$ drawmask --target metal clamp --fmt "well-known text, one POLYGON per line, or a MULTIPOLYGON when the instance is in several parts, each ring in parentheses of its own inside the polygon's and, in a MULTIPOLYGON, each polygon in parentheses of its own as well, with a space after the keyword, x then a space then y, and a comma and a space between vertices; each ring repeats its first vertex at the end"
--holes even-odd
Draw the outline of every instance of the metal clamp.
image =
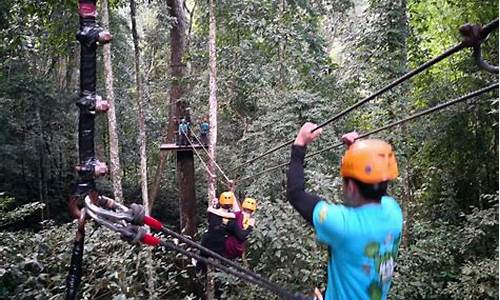
POLYGON ((103 98, 95 93, 87 92, 89 91, 84 91, 81 95, 76 102, 76 105, 80 108, 81 112, 88 114, 94 114, 97 112, 104 112, 108 111, 110 106, 108 101, 101 99, 103 98))
POLYGON ((131 243, 136 244, 138 243, 145 237, 146 233, 145 229, 139 226, 133 225, 127 222, 128 216, 127 214, 121 214, 118 212, 113 213, 105 209, 99 207, 93 204, 89 196, 85 197, 85 209, 86 214, 92 218, 97 223, 104 226, 113 231, 120 233, 121 238, 131 243))
POLYGON ((108 43, 112 40, 112 36, 110 32, 95 24, 90 25, 83 25, 77 33, 75 38, 81 43, 89 48, 94 46, 108 43))
POLYGON ((100 161, 96 158, 92 158, 87 161, 75 167, 76 171, 78 171, 80 176, 84 177, 85 178, 92 178, 101 176, 105 176, 108 172, 108 168, 106 164, 106 163, 100 161))

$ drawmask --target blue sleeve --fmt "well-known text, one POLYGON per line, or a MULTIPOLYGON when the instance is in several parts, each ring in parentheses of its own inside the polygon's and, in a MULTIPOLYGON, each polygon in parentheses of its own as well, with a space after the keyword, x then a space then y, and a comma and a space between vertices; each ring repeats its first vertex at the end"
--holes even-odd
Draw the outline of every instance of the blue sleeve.
POLYGON ((347 211, 345 207, 341 205, 329 204, 324 201, 320 201, 315 207, 313 213, 313 224, 318 240, 328 245, 338 244, 342 239, 344 237, 347 211))

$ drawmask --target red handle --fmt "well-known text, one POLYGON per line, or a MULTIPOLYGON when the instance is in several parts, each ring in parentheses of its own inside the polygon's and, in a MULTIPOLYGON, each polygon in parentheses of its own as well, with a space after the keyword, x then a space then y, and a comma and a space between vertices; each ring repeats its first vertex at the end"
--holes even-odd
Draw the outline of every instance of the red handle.
POLYGON ((156 219, 149 216, 145 216, 144 219, 144 224, 148 225, 151 228, 157 231, 161 231, 163 226, 162 223, 157 220, 156 219))
POLYGON ((147 245, 154 246, 156 246, 160 244, 160 239, 156 237, 149 234, 144 234, 146 235, 142 238, 141 242, 147 245))

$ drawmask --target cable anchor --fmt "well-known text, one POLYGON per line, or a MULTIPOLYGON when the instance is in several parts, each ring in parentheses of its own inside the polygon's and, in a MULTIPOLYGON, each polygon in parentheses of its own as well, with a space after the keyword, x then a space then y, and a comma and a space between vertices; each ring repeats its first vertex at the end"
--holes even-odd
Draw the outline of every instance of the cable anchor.
POLYGON ((89 114, 94 114, 97 112, 107 112, 110 106, 108 100, 103 100, 101 96, 87 91, 84 91, 80 96, 76 103, 82 113, 89 114))
POLYGON ((89 48, 93 47, 97 45, 102 45, 108 43, 112 40, 112 36, 110 32, 104 29, 95 23, 95 18, 86 18, 87 23, 84 21, 76 35, 76 39, 83 45, 89 48))
POLYGON ((108 172, 108 168, 105 162, 101 162, 96 158, 92 158, 75 167, 75 170, 78 171, 79 175, 85 178, 91 178, 105 176, 108 172))
POLYGON ((488 71, 488 72, 498 74, 500 67, 490 64, 483 59, 481 51, 481 44, 487 40, 490 34, 493 30, 498 28, 498 19, 497 19, 484 26, 476 24, 470 24, 468 23, 460 26, 459 30, 462 37, 462 43, 467 47, 473 47, 473 55, 475 62, 481 70, 482 69, 488 71))

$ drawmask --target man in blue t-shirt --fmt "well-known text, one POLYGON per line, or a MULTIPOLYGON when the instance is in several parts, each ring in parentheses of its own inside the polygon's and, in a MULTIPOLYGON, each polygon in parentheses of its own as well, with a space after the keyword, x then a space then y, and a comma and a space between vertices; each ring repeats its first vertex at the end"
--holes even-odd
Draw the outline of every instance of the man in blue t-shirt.
POLYGON ((375 139, 357 140, 358 136, 355 132, 344 135, 343 140, 348 148, 342 160, 340 172, 343 180, 344 204, 332 204, 317 196, 304 191, 304 171, 303 164, 307 145, 314 141, 321 132, 321 128, 311 133, 318 125, 306 122, 300 130, 292 148, 287 187, 288 198, 293 207, 314 227, 318 240, 329 247, 328 280, 325 299, 366 299, 373 300, 386 299, 389 291, 402 231, 403 219, 401 210, 397 202, 386 194, 388 182, 398 176, 397 162, 391 146, 384 141, 375 139))
POLYGON ((183 119, 182 117, 181 122, 178 127, 179 144, 180 146, 184 146, 188 145, 188 138, 187 140, 189 133, 189 125, 190 127, 189 121, 188 123, 184 117, 183 119))
POLYGON ((202 145, 207 145, 208 143, 208 135, 210 127, 207 119, 205 117, 200 124, 200 141, 202 145))

